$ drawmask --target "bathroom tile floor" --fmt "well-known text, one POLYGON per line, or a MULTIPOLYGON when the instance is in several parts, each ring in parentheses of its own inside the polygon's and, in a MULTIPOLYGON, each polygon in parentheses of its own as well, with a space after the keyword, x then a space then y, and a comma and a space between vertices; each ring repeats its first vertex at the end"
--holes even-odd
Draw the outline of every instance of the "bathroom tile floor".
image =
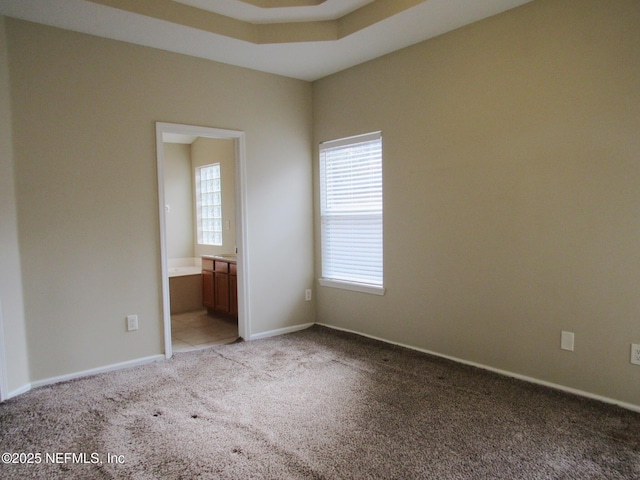
POLYGON ((172 346, 173 352, 180 353, 209 347, 215 345, 231 343, 238 339, 238 326, 235 320, 221 316, 210 315, 205 309, 197 311, 173 315, 171 317, 172 339, 172 346))

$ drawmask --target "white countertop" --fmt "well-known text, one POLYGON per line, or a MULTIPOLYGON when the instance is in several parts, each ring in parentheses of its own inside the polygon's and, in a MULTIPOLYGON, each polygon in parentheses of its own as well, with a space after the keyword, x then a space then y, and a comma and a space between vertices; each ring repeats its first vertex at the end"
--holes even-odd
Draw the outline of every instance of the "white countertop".
POLYGON ((202 255, 202 258, 218 260, 226 261, 231 262, 236 262, 237 260, 237 255, 235 254, 222 254, 218 255, 202 255))

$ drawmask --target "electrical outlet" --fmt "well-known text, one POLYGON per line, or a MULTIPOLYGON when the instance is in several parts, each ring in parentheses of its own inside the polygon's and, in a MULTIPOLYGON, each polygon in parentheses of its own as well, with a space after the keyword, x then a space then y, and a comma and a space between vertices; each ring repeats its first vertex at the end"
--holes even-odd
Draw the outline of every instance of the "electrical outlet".
POLYGON ((631 363, 636 365, 640 365, 640 344, 632 344, 631 347, 631 360, 630 358, 631 363))
POLYGON ((310 289, 306 289, 305 292, 305 301, 311 301, 312 297, 312 290, 310 289))
POLYGON ((130 315, 126 317, 127 321, 127 331, 134 331, 138 329, 138 316, 136 315, 130 315))

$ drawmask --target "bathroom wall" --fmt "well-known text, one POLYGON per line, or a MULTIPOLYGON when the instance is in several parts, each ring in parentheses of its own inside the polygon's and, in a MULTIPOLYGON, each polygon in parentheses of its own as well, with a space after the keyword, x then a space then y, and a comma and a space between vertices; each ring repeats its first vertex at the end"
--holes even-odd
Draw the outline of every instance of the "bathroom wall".
MULTIPOLYGON (((196 167, 220 162, 221 176, 222 209, 223 223, 223 246, 207 245, 198 245, 197 240, 197 225, 194 219, 194 249, 196 256, 231 253, 235 253, 236 242, 235 161, 235 145, 232 139, 219 139, 199 137, 193 143, 191 147, 191 156, 194 176, 196 167)), ((193 216, 195 220, 197 216, 194 210, 193 216)))
POLYGON ((165 210, 166 225, 167 255, 168 259, 185 258, 194 257, 194 220, 193 197, 193 185, 191 161, 191 144, 182 144, 164 143, 164 150, 165 210))
POLYGON ((169 259, 197 257, 204 255, 235 253, 236 242, 235 161, 235 145, 233 140, 199 137, 191 144, 164 143, 165 165, 165 195, 167 230, 167 255, 169 259), (194 179, 197 167, 220 162, 221 178, 223 229, 223 246, 199 245, 197 241, 197 217, 194 179))

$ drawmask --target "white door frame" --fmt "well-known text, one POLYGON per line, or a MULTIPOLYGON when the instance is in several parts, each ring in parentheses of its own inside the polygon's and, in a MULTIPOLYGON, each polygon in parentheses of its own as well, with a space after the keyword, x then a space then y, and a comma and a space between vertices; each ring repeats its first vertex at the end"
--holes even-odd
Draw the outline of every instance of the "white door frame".
POLYGON ((6 354, 4 336, 4 329, 2 311, 2 305, 0 300, 0 403, 8 399, 9 395, 7 377, 6 358, 6 354))
POLYGON ((162 288, 165 356, 168 360, 172 356, 171 335, 171 323, 166 231, 164 177, 164 157, 163 138, 164 134, 177 134, 211 138, 233 139, 235 146, 235 208, 236 222, 238 281, 238 324, 239 336, 244 339, 250 339, 249 284, 248 280, 249 262, 247 234, 248 234, 246 209, 246 147, 245 132, 198 126, 156 122, 156 137, 160 236, 162 288))

